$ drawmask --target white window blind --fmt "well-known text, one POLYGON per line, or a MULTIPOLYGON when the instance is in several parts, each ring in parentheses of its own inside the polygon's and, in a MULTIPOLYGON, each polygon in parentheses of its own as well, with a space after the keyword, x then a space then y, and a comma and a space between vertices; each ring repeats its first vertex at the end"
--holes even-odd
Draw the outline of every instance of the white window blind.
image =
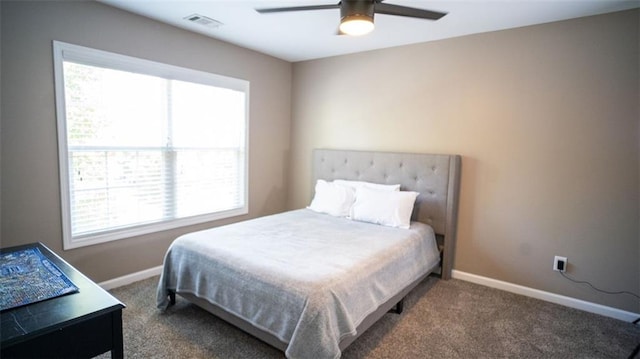
POLYGON ((54 60, 55 64, 64 242, 66 249, 247 213, 247 150, 248 82, 62 43, 54 41, 54 60))

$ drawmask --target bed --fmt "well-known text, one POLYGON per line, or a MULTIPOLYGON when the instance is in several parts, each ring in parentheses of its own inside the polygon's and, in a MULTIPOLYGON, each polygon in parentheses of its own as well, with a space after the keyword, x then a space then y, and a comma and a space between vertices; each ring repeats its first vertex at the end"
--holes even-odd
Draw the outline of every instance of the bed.
POLYGON ((461 158, 457 155, 423 154, 317 149, 313 153, 313 180, 315 192, 310 207, 187 234, 176 239, 167 251, 157 293, 157 306, 164 311, 174 302, 176 294, 283 351, 288 358, 338 358, 343 350, 386 313, 393 309, 401 311, 403 298, 428 275, 436 272, 444 279, 450 279, 455 239, 461 158), (386 185, 384 190, 354 187, 353 192, 357 198, 346 215, 318 211, 319 187, 322 183, 332 185, 345 180, 354 183, 379 186, 386 185), (381 209, 361 201, 369 195, 411 201, 411 208, 402 224, 390 225, 367 211, 381 209), (393 193, 385 188, 399 184, 393 193))

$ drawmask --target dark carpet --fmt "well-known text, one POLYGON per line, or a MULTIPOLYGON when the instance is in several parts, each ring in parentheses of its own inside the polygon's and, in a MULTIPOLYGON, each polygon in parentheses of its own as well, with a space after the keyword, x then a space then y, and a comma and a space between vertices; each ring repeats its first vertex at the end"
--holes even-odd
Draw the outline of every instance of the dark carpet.
MULTIPOLYGON (((430 276, 406 297, 404 311, 401 315, 388 313, 342 353, 342 358, 623 358, 629 358, 640 343, 640 326, 614 319, 454 279, 445 281, 430 276)), ((115 289, 110 292, 127 305, 123 315, 125 358, 285 358, 283 353, 245 333, 178 297, 177 304, 162 314, 155 306, 155 292, 158 276, 115 289)), ((99 357, 109 358, 109 353, 99 357)))

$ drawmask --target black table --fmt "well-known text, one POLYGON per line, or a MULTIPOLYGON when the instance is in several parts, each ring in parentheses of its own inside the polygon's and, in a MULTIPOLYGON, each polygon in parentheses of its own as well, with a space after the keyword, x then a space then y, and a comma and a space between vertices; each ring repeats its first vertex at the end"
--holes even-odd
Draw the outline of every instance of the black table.
POLYGON ((54 357, 59 358, 89 358, 110 351, 112 358, 123 358, 122 309, 126 306, 63 260, 41 243, 34 243, 26 245, 0 249, 0 253, 4 253, 36 247, 63 272, 79 288, 79 292, 0 312, 1 330, 1 344, 0 357, 5 358, 19 357, 38 358, 54 357))

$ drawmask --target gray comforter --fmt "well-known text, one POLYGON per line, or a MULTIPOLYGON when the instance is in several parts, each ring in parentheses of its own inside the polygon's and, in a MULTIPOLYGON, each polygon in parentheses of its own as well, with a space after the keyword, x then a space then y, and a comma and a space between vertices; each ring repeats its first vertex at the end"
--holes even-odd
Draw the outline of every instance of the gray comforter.
POLYGON ((319 214, 307 209, 301 209, 184 235, 174 241, 165 256, 164 267, 157 290, 157 306, 164 310, 168 305, 168 290, 189 293, 206 300, 272 334, 288 345, 285 353, 288 358, 340 358, 339 342, 347 336, 356 335, 356 328, 366 316, 405 287, 434 268, 440 262, 433 231, 429 226, 414 221, 409 229, 398 229, 319 214))

